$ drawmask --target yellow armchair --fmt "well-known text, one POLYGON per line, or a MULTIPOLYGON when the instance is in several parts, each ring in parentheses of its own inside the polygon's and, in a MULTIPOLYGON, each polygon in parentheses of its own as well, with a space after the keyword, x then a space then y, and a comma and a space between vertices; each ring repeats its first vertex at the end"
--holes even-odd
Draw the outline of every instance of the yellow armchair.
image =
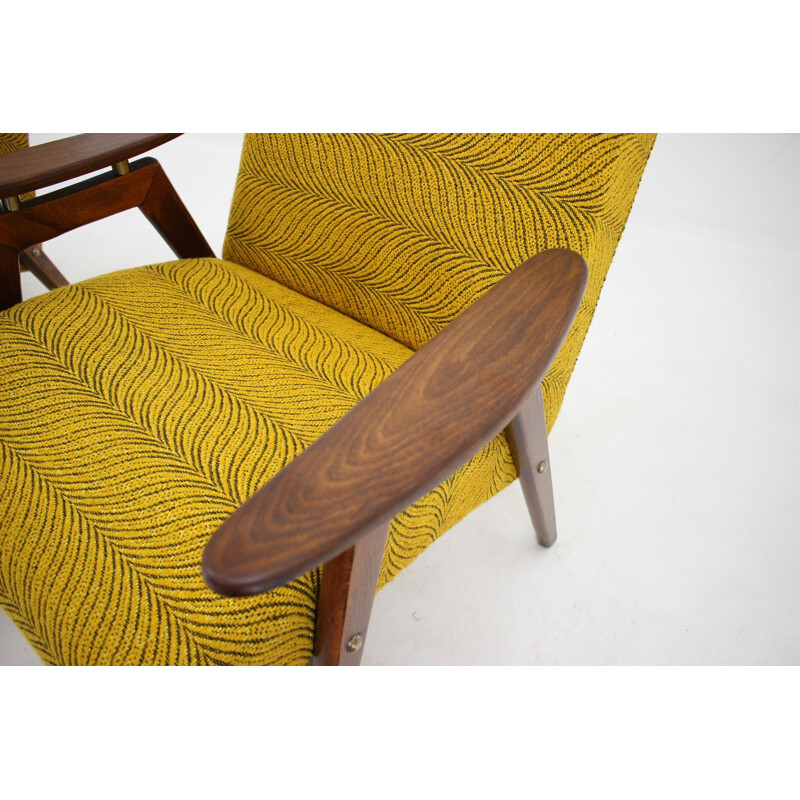
POLYGON ((0 602, 47 664, 356 664, 362 656, 373 595, 449 527, 520 475, 538 539, 548 547, 556 537, 546 433, 556 416, 655 137, 649 135, 419 134, 274 134, 246 136, 222 259, 215 258, 155 160, 126 161, 151 145, 143 136, 96 135, 7 168, 0 156, 0 193, 7 198, 53 182, 54 175, 121 164, 114 171, 0 214, 0 508, 0 602), (20 302, 17 257, 29 245, 130 206, 140 208, 172 246, 179 260, 110 274, 20 302))

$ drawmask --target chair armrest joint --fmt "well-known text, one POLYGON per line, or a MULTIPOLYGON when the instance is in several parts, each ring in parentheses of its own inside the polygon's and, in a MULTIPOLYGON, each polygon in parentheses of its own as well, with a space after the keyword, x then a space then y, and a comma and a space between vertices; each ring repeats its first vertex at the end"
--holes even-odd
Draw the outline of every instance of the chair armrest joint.
POLYGON ((42 144, 0 156, 0 198, 16 196, 118 164, 182 135, 177 133, 145 134, 114 133, 110 134, 82 134, 42 144))

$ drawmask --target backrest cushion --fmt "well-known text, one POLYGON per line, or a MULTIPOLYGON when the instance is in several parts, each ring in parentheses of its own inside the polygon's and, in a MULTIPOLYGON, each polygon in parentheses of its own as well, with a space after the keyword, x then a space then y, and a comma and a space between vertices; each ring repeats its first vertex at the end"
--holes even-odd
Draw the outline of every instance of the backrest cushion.
POLYGON ((544 383, 548 424, 553 424, 655 137, 642 134, 253 134, 246 135, 223 254, 224 258, 249 267, 369 325, 416 350, 503 276, 537 252, 554 247, 568 247, 582 254, 591 269, 588 289, 573 329, 544 383))

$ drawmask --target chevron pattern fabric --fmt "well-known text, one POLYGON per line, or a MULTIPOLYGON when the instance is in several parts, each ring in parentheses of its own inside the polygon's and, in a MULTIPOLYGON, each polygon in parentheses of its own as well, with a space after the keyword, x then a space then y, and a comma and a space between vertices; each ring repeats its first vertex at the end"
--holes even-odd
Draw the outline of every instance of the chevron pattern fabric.
POLYGON ((27 133, 0 133, 0 155, 11 152, 27 148, 29 144, 29 138, 27 133))
MULTIPOLYGON (((179 261, 115 273, 39 296, 0 314, 0 557, 0 602, 47 664, 302 664, 312 656, 318 576, 316 572, 275 591, 252 598, 224 598, 205 588, 200 571, 202 551, 211 534, 229 514, 412 354, 410 350, 386 336, 239 265, 209 259, 179 261)), ((506 440, 499 436, 458 473, 394 521, 381 575, 382 585, 449 526, 515 478, 506 440)))
MULTIPOLYGON (((553 246, 580 251, 590 266, 589 288, 570 336, 543 384, 548 424, 555 418, 655 137, 644 135, 250 135, 246 138, 222 259, 189 259, 116 273, 41 295, 0 314, 0 602, 47 664, 302 664, 312 655, 319 571, 256 598, 219 597, 205 587, 199 570, 203 549, 211 534, 229 514, 503 275, 535 253, 553 246)), ((506 440, 501 434, 443 484, 393 521, 379 582, 379 589, 452 525, 517 477, 506 440)))
POLYGON ((545 248, 564 247, 580 252, 590 266, 589 286, 571 333, 543 385, 548 428, 556 417, 655 137, 645 134, 260 134, 246 136, 223 256, 258 271, 365 323, 416 350, 514 267, 545 248))

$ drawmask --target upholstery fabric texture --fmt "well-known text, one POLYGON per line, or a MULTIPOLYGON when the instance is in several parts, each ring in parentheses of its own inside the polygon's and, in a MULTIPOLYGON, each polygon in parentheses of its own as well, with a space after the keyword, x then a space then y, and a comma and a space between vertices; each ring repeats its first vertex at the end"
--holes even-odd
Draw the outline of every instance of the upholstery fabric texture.
MULTIPOLYGON (((222 259, 189 259, 119 272, 53 291, 0 314, 0 602, 47 664, 302 664, 312 655, 319 570, 272 592, 246 599, 224 598, 205 588, 200 571, 202 551, 211 534, 231 512, 457 315, 513 268, 546 247, 568 247, 582 253, 590 267, 589 288, 568 340, 543 384, 548 425, 553 424, 654 139, 650 135, 289 134, 246 136, 222 259)), ((382 587, 448 528, 517 477, 507 443, 502 433, 451 478, 393 521, 379 583, 382 587)))
POLYGON ((562 246, 580 252, 590 268, 589 284, 574 325, 543 386, 548 429, 552 428, 656 136, 647 134, 249 134, 245 139, 223 257, 247 266, 367 324, 416 350, 507 273, 541 250, 562 246))
POLYGON ((29 147, 29 138, 27 133, 0 133, 0 155, 11 152, 17 151, 29 147))
MULTIPOLYGON (((47 664, 301 664, 312 655, 318 572, 254 598, 224 598, 205 587, 198 565, 209 536, 229 514, 412 354, 407 348, 368 327, 245 268, 219 260, 184 260, 124 271, 51 292, 0 313, 0 521, 0 602, 47 664)), ((506 441, 499 436, 449 480, 394 521, 383 565, 380 584, 384 584, 440 533, 516 477, 506 441)))

